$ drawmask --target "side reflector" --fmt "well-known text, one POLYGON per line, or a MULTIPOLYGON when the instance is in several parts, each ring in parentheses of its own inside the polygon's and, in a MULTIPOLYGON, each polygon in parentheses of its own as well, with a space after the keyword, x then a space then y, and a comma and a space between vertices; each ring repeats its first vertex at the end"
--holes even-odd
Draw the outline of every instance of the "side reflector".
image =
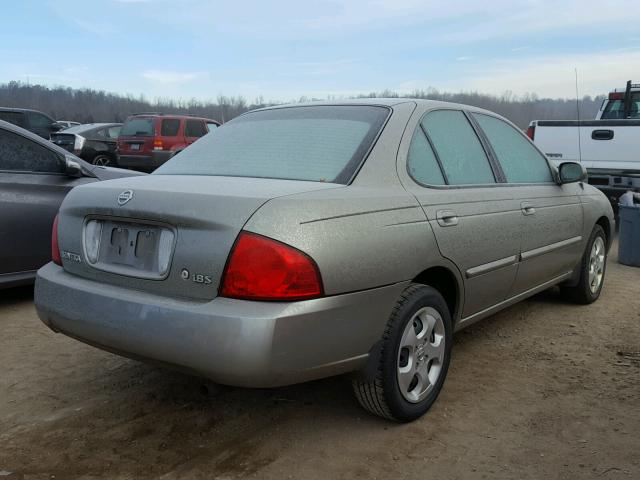
POLYGON ((264 236, 248 232, 241 232, 231 253, 223 277, 220 295, 226 297, 253 300, 276 300, 287 301, 309 299, 322 296, 323 290, 321 277, 317 266, 313 259, 298 249, 264 236))
POLYGON ((53 223, 52 232, 51 251, 52 257, 52 261, 58 265, 62 266, 62 264, 58 242, 58 214, 56 216, 53 223))

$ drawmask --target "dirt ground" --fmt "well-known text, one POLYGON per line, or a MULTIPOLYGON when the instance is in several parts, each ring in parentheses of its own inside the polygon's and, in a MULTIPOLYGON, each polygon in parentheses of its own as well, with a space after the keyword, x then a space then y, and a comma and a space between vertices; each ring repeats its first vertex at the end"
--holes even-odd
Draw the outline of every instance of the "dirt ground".
POLYGON ((617 265, 615 248, 611 255, 601 300, 587 307, 564 304, 555 290, 548 291, 460 332, 455 339, 451 369, 442 394, 427 416, 411 424, 399 425, 380 420, 362 411, 352 396, 348 378, 334 378, 277 390, 248 390, 207 385, 202 380, 114 356, 49 331, 35 316, 31 288, 0 292, 0 478, 23 479, 255 478, 274 479, 407 478, 470 479, 640 479, 640 269, 617 265))

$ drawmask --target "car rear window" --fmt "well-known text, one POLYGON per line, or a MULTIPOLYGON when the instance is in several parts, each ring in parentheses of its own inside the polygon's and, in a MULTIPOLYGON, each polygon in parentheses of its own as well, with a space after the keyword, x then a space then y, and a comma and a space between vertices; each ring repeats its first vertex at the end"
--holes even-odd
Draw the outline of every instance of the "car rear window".
POLYGON ((155 171, 154 174, 201 175, 232 176, 302 180, 347 184, 356 172, 390 112, 389 108, 373 106, 300 106, 257 111, 243 115, 219 127, 214 135, 207 135, 155 171))
POLYGON ((121 131, 120 136, 154 136, 154 118, 133 118, 127 120, 124 124, 121 131))

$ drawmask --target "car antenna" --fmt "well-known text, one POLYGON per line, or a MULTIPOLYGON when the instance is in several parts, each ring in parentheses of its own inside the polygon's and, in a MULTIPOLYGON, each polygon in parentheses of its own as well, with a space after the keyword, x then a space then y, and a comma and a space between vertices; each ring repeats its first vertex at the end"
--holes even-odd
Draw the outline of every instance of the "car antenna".
POLYGON ((578 124, 578 142, 579 158, 579 162, 582 163, 581 144, 581 127, 580 106, 579 102, 578 81, 578 72, 577 68, 574 68, 575 74, 575 82, 576 100, 576 104, 578 124))

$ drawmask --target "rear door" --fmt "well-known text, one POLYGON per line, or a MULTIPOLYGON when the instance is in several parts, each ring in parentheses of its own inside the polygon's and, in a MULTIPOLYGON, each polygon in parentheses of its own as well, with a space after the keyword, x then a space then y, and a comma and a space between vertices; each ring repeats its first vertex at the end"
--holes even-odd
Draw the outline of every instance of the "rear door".
POLYGON ((512 186, 521 209, 522 220, 520 259, 517 277, 510 295, 516 295, 554 280, 572 270, 580 259, 582 252, 582 236, 583 219, 582 206, 579 196, 582 188, 578 183, 559 185, 555 183, 552 171, 546 159, 519 130, 501 119, 490 115, 473 113, 472 116, 486 136, 508 184, 512 186))
POLYGON ((207 134, 208 132, 207 126, 203 120, 187 119, 185 123, 185 140, 188 145, 196 141, 201 137, 207 134))
POLYGON ((467 115, 460 110, 437 110, 426 113, 414 133, 407 159, 407 171, 412 180, 408 187, 422 205, 436 238, 441 254, 456 264, 465 280, 463 319, 503 301, 511 289, 516 276, 517 262, 520 245, 521 212, 519 202, 513 199, 512 188, 499 185, 500 173, 488 156, 467 115))
POLYGON ((50 260, 52 223, 62 201, 69 190, 76 185, 91 180, 71 178, 64 174, 61 158, 57 153, 30 139, 11 131, 0 128, 0 207, 0 277, 5 274, 36 270, 50 260))

